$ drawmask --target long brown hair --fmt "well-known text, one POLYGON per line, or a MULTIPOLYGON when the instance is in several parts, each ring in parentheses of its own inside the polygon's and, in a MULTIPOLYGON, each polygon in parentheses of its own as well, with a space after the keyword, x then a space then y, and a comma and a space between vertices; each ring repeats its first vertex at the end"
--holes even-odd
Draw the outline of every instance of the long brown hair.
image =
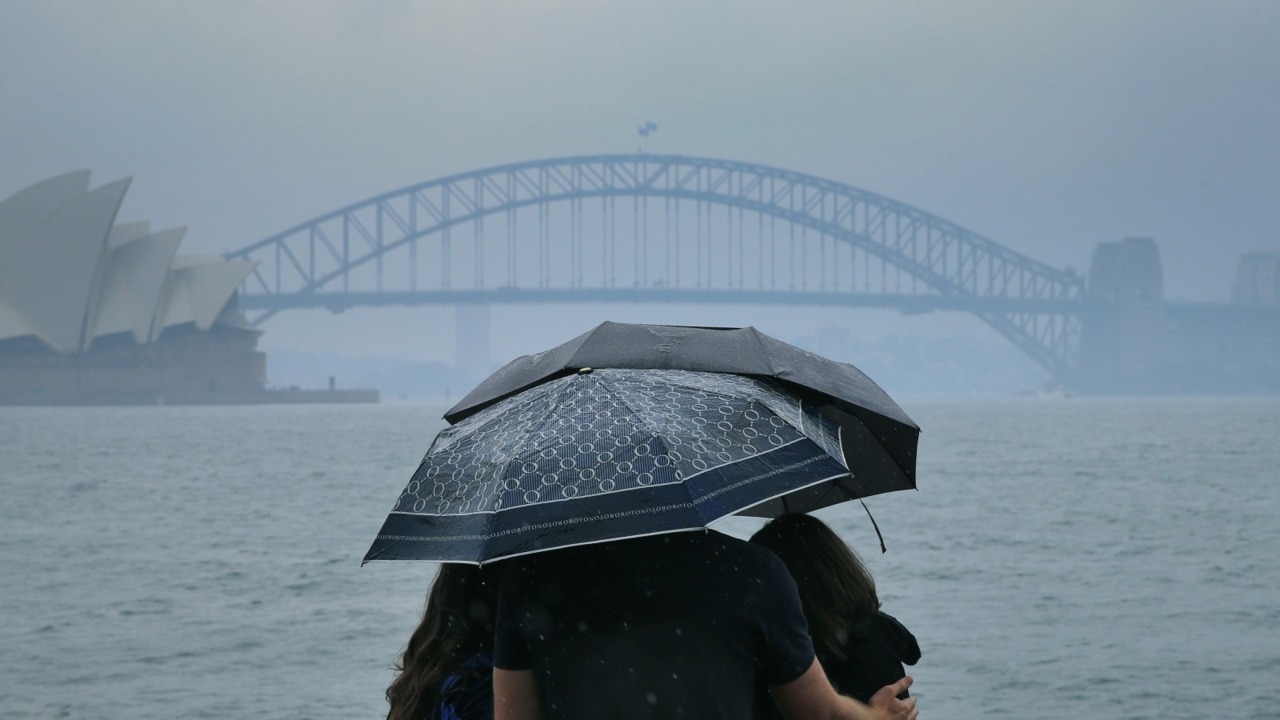
POLYGON ((873 577, 856 553, 833 531, 819 519, 806 514, 787 514, 770 521, 751 537, 750 541, 770 549, 783 560, 797 584, 804 614, 809 624, 810 634, 818 649, 838 658, 845 659, 844 645, 848 638, 849 625, 857 616, 876 612, 880 606, 873 577))
POLYGON ((422 619, 409 641, 395 669, 399 673, 385 692, 390 706, 388 720, 418 720, 431 717, 431 708, 437 700, 440 683, 445 677, 478 652, 492 652, 498 574, 494 566, 480 567, 466 564, 448 563, 441 567, 428 595, 422 619))

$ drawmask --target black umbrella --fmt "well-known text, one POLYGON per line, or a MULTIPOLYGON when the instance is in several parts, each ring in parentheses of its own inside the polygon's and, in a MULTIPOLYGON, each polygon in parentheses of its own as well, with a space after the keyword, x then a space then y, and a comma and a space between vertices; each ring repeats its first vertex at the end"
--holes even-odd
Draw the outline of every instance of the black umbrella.
POLYGON ((583 371, 546 382, 481 409, 440 432, 387 519, 364 560, 413 559, 476 562, 613 539, 704 528, 713 521, 768 500, 818 486, 845 484, 851 493, 861 480, 846 469, 840 439, 845 427, 802 394, 773 381, 729 374, 668 370, 601 369, 583 371))
POLYGON ((892 398, 871 379, 851 364, 834 361, 778 340, 753 328, 717 328, 605 322, 580 336, 544 352, 515 359, 482 382, 443 416, 452 424, 515 393, 584 368, 633 368, 672 369, 724 373, 775 379, 817 405, 822 413, 840 423, 847 466, 855 470, 853 484, 815 486, 742 513, 769 518, 787 511, 806 512, 839 502, 896 490, 915 488, 916 449, 920 430, 892 398))

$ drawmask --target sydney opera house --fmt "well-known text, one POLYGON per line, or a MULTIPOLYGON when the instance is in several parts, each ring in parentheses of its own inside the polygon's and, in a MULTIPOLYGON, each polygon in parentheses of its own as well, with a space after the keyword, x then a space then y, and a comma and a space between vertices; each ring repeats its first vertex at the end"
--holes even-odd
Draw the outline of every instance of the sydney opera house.
POLYGON ((257 350, 259 331, 248 325, 236 307, 237 288, 252 268, 252 263, 227 261, 219 256, 190 256, 177 254, 185 228, 152 231, 148 222, 116 222, 130 180, 119 180, 91 189, 89 170, 60 175, 21 190, 0 202, 0 404, 174 404, 267 401, 265 355, 257 350))

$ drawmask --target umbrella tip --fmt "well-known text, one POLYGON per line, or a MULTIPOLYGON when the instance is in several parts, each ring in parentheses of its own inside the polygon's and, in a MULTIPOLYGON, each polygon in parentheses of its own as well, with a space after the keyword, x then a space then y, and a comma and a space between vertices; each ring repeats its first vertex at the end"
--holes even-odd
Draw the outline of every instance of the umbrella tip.
POLYGON ((577 372, 579 374, 588 374, 592 372, 593 368, 589 367, 579 368, 577 372))

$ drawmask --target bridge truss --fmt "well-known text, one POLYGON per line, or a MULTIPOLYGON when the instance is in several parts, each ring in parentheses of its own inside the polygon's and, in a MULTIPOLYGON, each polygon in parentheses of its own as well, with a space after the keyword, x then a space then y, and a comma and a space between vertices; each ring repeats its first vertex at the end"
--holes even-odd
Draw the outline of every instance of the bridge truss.
POLYGON ((406 187, 336 210, 228 254, 258 264, 241 289, 240 302, 256 325, 288 308, 322 307, 337 311, 360 305, 564 302, 764 303, 888 307, 911 313, 947 309, 973 312, 1056 377, 1063 378, 1078 364, 1084 278, 1070 271, 1052 268, 929 213, 845 184, 770 167, 704 158, 640 154, 559 158, 477 170, 406 187))

